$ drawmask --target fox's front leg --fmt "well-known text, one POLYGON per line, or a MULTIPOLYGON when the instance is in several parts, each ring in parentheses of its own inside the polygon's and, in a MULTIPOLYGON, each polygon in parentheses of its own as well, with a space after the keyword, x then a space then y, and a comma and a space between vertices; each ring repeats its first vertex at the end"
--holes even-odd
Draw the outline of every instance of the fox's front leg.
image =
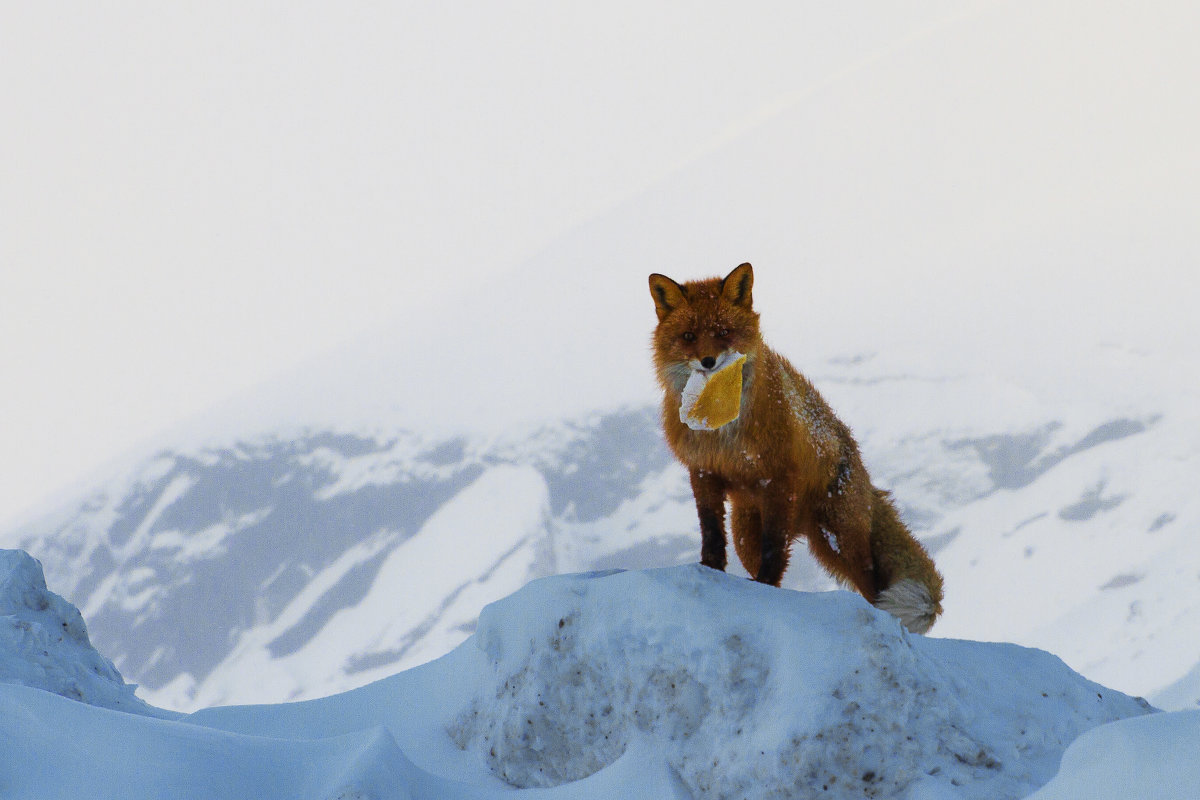
POLYGON ((702 539, 701 554, 701 564, 716 569, 724 571, 727 563, 725 523, 725 505, 726 489, 724 481, 712 472, 696 469, 690 469, 690 478, 698 514, 702 539))

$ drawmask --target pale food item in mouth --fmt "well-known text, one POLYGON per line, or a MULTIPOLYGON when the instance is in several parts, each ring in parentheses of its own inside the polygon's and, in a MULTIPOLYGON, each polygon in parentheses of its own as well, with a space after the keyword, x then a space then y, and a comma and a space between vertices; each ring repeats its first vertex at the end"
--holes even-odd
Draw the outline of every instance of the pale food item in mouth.
POLYGON ((747 356, 731 351, 722 356, 711 370, 693 370, 682 392, 680 411, 680 420, 694 430, 703 431, 715 430, 737 419, 739 415, 743 380, 743 367, 747 356))

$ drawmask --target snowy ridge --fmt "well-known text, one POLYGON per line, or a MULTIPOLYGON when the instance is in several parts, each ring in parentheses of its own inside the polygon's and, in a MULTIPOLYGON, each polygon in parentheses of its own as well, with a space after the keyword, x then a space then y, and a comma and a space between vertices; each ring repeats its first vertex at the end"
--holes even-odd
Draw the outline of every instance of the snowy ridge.
MULTIPOLYGON (((0 782, 7 798, 53 800, 116 795, 132 800, 160 796, 166 787, 175 797, 347 800, 418 798, 767 798, 814 794, 832 798, 891 797, 919 800, 1022 798, 1055 775, 1064 747, 1085 734, 1043 796, 1109 796, 1093 771, 1098 747, 1123 770, 1120 786, 1158 786, 1164 798, 1180 797, 1197 769, 1188 759, 1165 760, 1151 747, 1169 735, 1168 758, 1200 743, 1200 713, 1147 716, 1147 704, 1085 680, 1047 653, 1016 646, 910 636, 895 620, 847 592, 811 594, 772 589, 693 565, 661 570, 563 576, 537 581, 483 611, 477 633, 445 657, 350 692, 301 703, 205 709, 186 718, 162 719, 99 708, 37 688, 0 681, 0 782), (1136 761, 1114 759, 1111 745, 1119 740, 1136 761)), ((59 650, 56 666, 69 672, 81 653, 59 650)))

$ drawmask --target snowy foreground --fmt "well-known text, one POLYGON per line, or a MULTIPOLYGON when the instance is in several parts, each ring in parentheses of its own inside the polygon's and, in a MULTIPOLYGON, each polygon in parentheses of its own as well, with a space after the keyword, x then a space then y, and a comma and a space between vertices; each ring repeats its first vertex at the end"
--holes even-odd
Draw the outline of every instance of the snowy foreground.
POLYGON ((1152 715, 1145 703, 1088 681, 1045 652, 1010 645, 908 636, 895 621, 846 591, 813 594, 774 589, 695 566, 636 572, 595 573, 543 579, 484 609, 473 637, 441 659, 344 694, 295 704, 213 708, 182 717, 142 704, 108 661, 91 649, 78 611, 46 588, 39 563, 21 551, 0 551, 0 792, 6 798, 296 798, 362 800, 369 798, 866 797, 923 799, 1024 797, 1051 798, 1189 797, 1200 782, 1200 711, 1152 715))

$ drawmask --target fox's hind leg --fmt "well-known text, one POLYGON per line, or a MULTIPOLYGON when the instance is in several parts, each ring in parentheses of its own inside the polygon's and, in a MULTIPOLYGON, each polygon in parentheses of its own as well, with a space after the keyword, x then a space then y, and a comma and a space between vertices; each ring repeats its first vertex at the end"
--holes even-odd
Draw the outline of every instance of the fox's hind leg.
POLYGON ((836 579, 853 587, 869 602, 874 603, 879 589, 871 544, 873 490, 863 468, 859 463, 857 469, 842 468, 839 481, 831 485, 823 502, 815 508, 807 534, 810 550, 814 556, 836 579))
POLYGON ((818 562, 837 580, 852 587, 870 602, 874 602, 877 595, 877 585, 869 545, 869 528, 855 527, 850 520, 835 516, 831 519, 819 514, 804 526, 810 552, 818 562))

